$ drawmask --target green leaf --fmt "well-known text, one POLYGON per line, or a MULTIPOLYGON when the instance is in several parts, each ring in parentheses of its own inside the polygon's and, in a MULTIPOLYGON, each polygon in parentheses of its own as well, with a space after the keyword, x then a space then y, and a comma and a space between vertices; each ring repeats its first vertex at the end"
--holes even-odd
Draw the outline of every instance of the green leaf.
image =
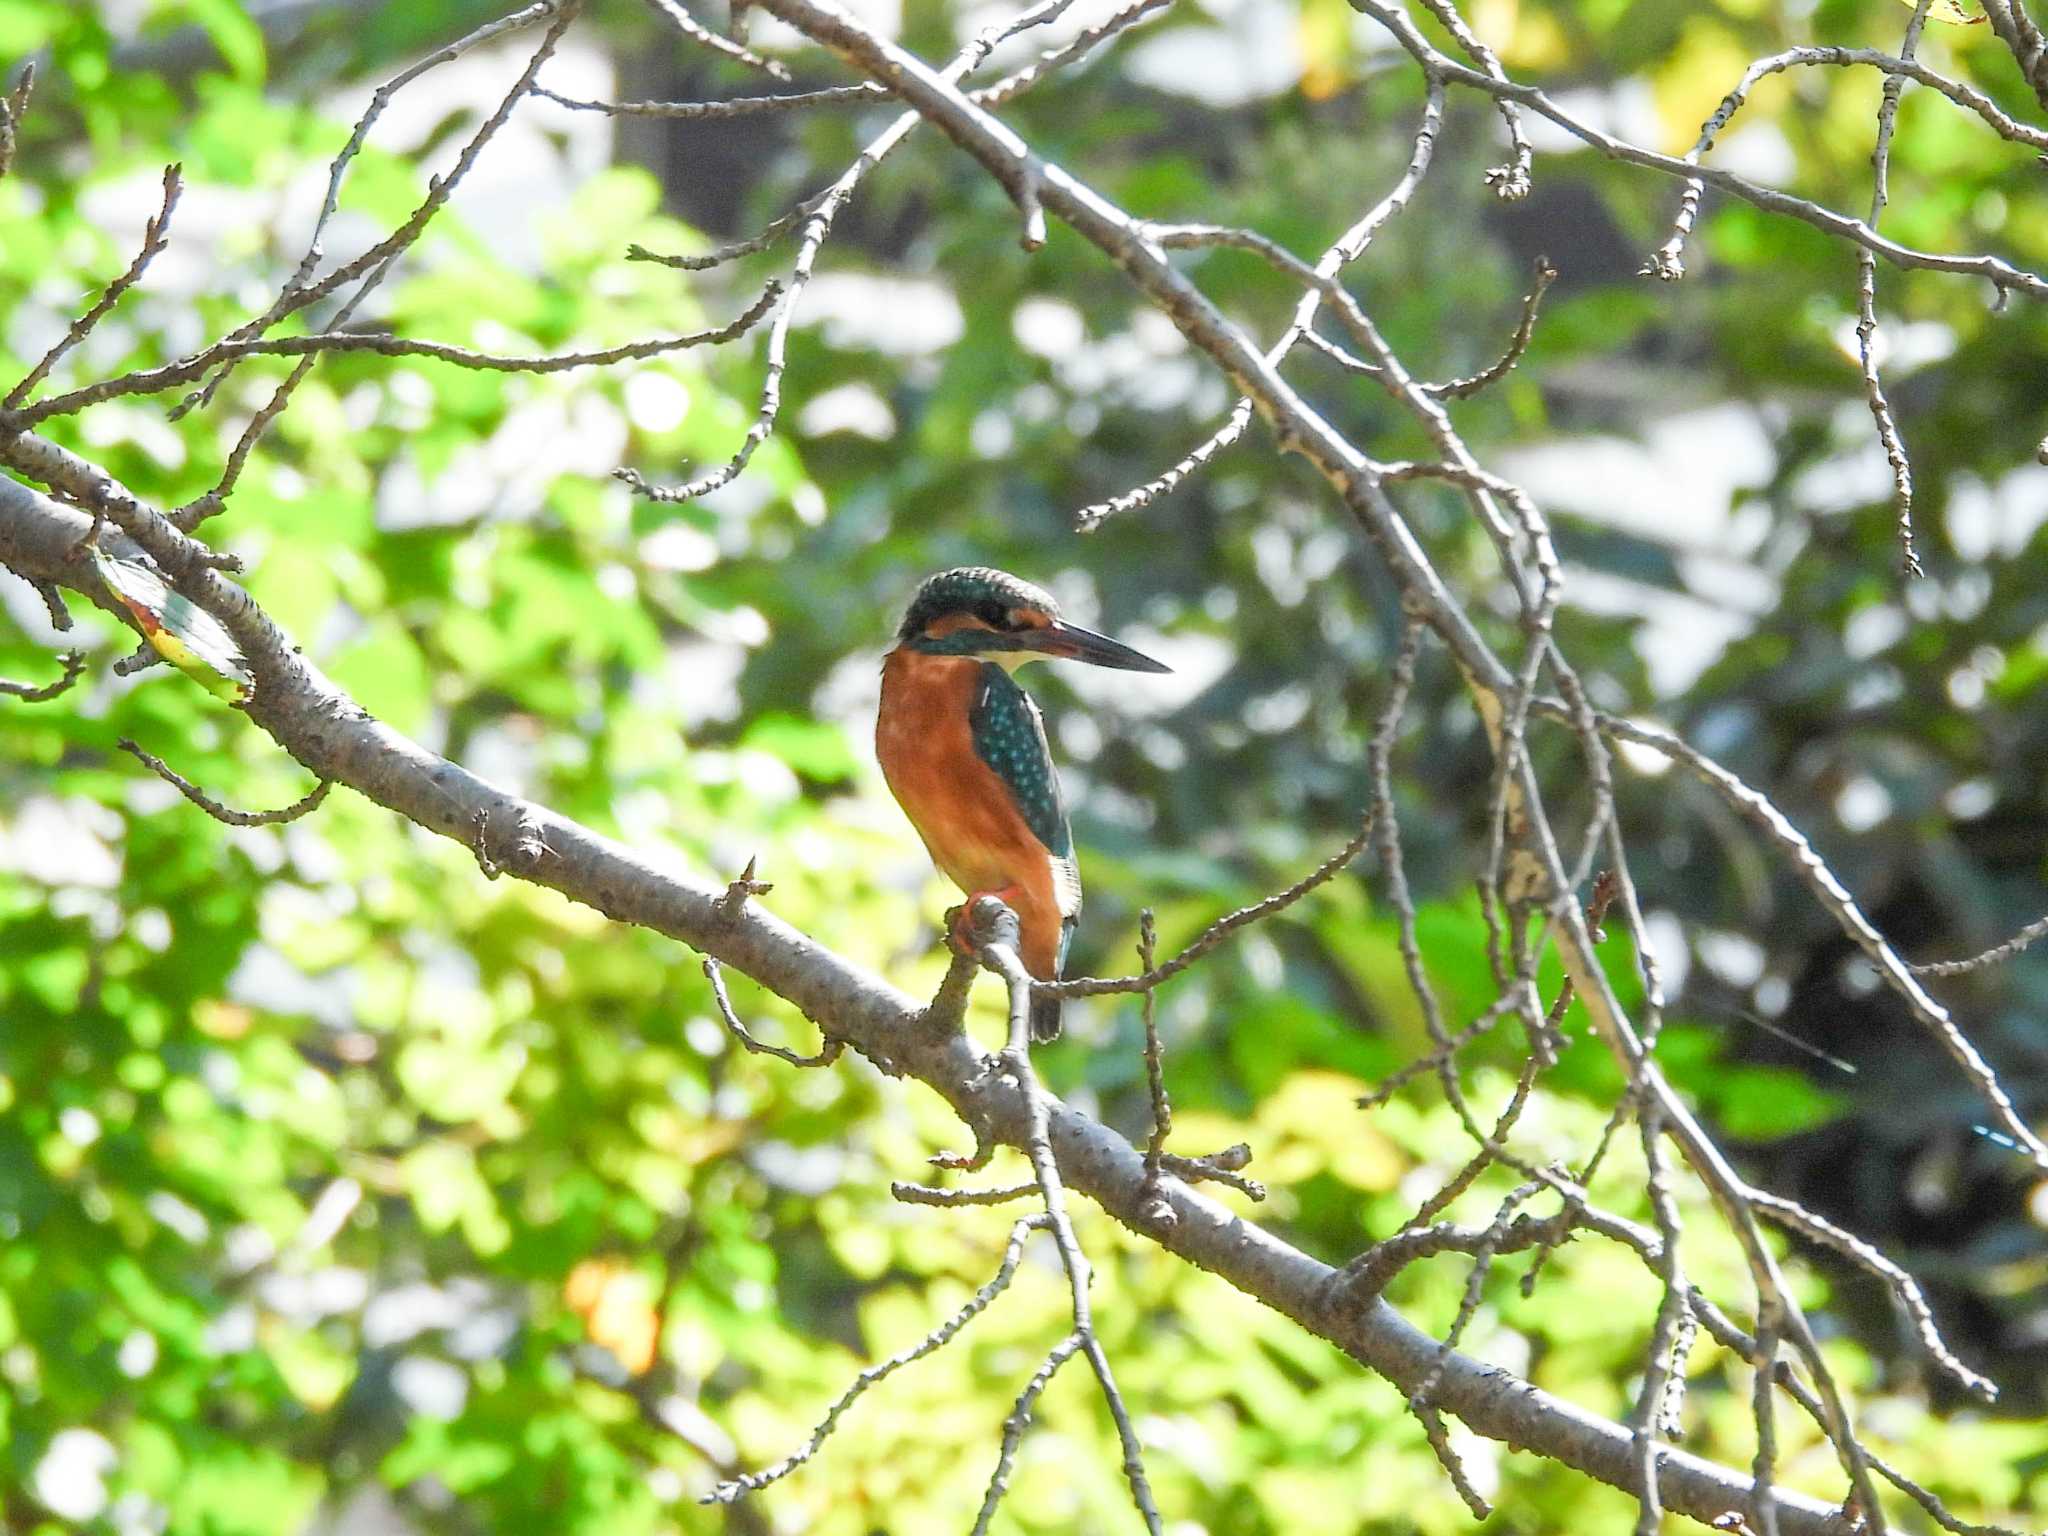
POLYGON ((238 0, 174 0, 171 11, 182 14, 205 31, 233 77, 243 84, 260 85, 265 75, 266 47, 261 28, 238 0))
POLYGON ((744 733, 741 744, 774 756, 805 777, 821 783, 840 783, 853 777, 858 764, 841 727, 784 713, 770 713, 755 720, 744 733))
POLYGON ((96 566, 110 591, 136 619, 150 645, 179 670, 225 702, 244 702, 253 694, 254 680, 236 642, 219 620, 170 587, 155 566, 133 559, 112 557, 95 541, 89 547, 96 566))

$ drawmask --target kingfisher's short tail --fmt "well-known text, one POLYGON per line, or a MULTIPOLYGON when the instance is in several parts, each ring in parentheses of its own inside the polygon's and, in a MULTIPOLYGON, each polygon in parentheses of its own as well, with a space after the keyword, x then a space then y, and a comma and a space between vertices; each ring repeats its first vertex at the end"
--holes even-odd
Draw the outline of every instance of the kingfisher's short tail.
MULTIPOLYGON (((1061 1031, 1062 998, 1035 994, 1031 999, 1030 1028, 1033 1042, 1045 1043, 1056 1039, 1061 1031)), ((1068 952, 1077 923, 1079 910, 1079 886, 1076 878, 1072 884, 1071 905, 1063 919, 1053 966, 1053 980, 1064 980, 1068 952)))
POLYGON ((1057 1038, 1061 1030, 1062 999, 1055 996, 1033 995, 1030 1006, 1030 1030, 1032 1041, 1040 1043, 1048 1042, 1057 1038))

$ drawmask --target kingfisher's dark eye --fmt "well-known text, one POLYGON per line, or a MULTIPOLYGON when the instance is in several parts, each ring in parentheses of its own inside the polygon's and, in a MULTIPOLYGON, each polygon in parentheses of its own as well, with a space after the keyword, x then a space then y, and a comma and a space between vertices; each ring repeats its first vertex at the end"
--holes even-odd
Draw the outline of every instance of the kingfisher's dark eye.
POLYGON ((1015 627, 1011 622, 1009 611, 1000 603, 993 600, 987 600, 977 604, 974 611, 976 616, 993 628, 1006 629, 1015 627))

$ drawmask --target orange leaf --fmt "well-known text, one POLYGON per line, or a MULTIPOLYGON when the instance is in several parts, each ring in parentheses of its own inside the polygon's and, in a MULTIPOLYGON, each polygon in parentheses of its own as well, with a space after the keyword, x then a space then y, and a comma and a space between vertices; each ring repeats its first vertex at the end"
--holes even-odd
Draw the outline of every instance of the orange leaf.
POLYGON ((617 1259, 588 1259, 576 1265, 564 1282, 563 1303, 581 1318, 591 1341, 610 1351, 631 1375, 642 1375, 652 1367, 656 1357, 661 1321, 652 1301, 651 1287, 646 1277, 617 1259))

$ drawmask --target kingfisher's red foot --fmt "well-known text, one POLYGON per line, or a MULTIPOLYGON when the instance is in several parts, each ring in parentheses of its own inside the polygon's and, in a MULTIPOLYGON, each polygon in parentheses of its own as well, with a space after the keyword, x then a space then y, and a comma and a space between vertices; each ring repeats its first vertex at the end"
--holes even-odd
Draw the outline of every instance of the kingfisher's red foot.
POLYGON ((968 902, 947 909, 944 915, 948 947, 963 957, 973 958, 977 952, 971 938, 971 921, 969 917, 972 901, 971 897, 968 902))
POLYGON ((984 896, 1002 897, 1000 892, 972 892, 965 902, 948 910, 945 915, 948 932, 948 945, 957 953, 967 958, 975 958, 979 951, 974 935, 973 912, 977 902, 984 896))
POLYGON ((1000 902, 1014 911, 1021 897, 1018 886, 1010 886, 998 889, 981 890, 970 893, 966 901, 946 911, 947 939, 950 948, 964 957, 975 958, 979 951, 975 937, 973 912, 984 898, 1000 902))

